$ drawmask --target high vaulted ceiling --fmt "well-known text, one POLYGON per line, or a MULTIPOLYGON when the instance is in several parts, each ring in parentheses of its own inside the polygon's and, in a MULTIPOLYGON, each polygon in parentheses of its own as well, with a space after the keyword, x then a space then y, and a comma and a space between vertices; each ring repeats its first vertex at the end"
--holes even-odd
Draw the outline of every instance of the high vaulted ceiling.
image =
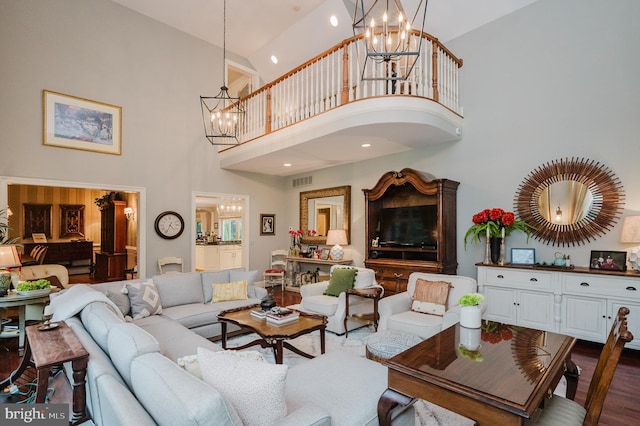
MULTIPOLYGON (((353 35, 352 20, 355 0, 227 0, 227 24, 226 49, 250 60, 264 82, 271 81, 339 42, 353 35), (329 26, 329 18, 333 14, 340 20, 336 28, 329 26), (271 55, 277 56, 280 62, 275 66, 270 59, 271 55)), ((219 46, 223 46, 223 0, 111 0, 191 35, 219 46)), ((444 43, 478 27, 536 1, 532 0, 423 0, 428 2, 425 32, 437 37, 444 43)), ((406 11, 415 10, 420 0, 400 0, 406 11)))

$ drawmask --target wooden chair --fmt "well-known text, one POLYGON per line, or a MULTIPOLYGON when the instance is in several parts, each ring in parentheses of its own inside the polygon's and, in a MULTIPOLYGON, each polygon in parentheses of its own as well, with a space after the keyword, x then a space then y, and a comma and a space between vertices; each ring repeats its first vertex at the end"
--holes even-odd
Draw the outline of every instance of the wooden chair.
POLYGON ((263 279, 266 287, 273 287, 277 285, 281 287, 281 291, 284 292, 285 286, 286 264, 286 258, 289 252, 283 249, 271 251, 270 264, 270 268, 265 271, 263 275, 263 279))
POLYGON ((183 267, 183 259, 178 257, 165 257, 163 258, 159 258, 158 261, 159 270, 161 275, 166 274, 174 274, 184 272, 183 267), (173 269, 167 270, 166 268, 168 267, 173 269), (177 270, 176 266, 180 268, 177 270), (162 269, 165 267, 165 270, 162 269))
POLYGON ((540 415, 533 424, 537 426, 557 425, 568 426, 577 425, 594 426, 598 425, 604 402, 622 352, 624 345, 634 339, 632 333, 627 330, 627 317, 629 309, 625 307, 621 307, 612 327, 607 340, 603 348, 597 364, 588 390, 584 407, 568 399, 555 395, 546 404, 540 415))

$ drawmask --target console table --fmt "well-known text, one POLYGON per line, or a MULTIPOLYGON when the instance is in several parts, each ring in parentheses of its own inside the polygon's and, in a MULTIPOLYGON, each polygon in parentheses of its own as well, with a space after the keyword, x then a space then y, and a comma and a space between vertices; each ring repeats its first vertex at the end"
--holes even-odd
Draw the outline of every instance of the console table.
MULTIPOLYGON (((484 317, 490 320, 561 333, 585 340, 604 343, 620 306, 628 307, 632 312, 640 312, 640 274, 633 272, 622 272, 595 270, 584 267, 567 268, 563 267, 522 266, 507 265, 503 266, 478 264, 478 290, 485 295, 487 308, 484 317)), ((628 327, 637 337, 625 347, 640 349, 640 315, 635 314, 628 317, 628 327)))
POLYGON ((301 264, 315 265, 314 270, 318 267, 329 267, 333 265, 348 265, 352 264, 352 259, 345 259, 338 261, 327 259, 328 260, 313 258, 307 258, 291 256, 287 256, 285 259, 287 263, 287 272, 291 285, 287 286, 287 290, 298 291, 300 287, 293 285, 295 282, 295 275, 301 271, 301 264))

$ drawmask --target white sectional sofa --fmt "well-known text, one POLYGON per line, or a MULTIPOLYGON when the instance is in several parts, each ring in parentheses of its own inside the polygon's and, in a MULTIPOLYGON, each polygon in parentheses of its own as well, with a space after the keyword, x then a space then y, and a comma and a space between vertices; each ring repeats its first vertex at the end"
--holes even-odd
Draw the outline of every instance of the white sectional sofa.
MULTIPOLYGON (((245 277, 251 282, 251 273, 238 269, 212 272, 192 273, 153 277, 162 303, 162 313, 127 322, 126 317, 130 314, 128 296, 120 291, 127 284, 137 280, 88 285, 76 285, 50 298, 55 320, 65 320, 90 354, 86 379, 88 413, 97 426, 133 425, 138 426, 159 424, 175 426, 198 425, 243 425, 242 416, 231 401, 215 388, 178 366, 178 358, 198 354, 198 347, 217 353, 224 351, 221 347, 207 338, 219 333, 218 312, 223 309, 257 303, 266 290, 248 285, 249 300, 210 303, 209 289, 214 282, 222 283, 245 277)), ((286 415, 273 424, 286 425, 377 425, 377 400, 387 387, 387 368, 375 362, 339 351, 329 353, 287 369, 285 387, 286 415)), ((394 424, 414 425, 415 420, 413 407, 394 412, 394 424)), ((275 367, 265 362, 265 369, 275 367)))

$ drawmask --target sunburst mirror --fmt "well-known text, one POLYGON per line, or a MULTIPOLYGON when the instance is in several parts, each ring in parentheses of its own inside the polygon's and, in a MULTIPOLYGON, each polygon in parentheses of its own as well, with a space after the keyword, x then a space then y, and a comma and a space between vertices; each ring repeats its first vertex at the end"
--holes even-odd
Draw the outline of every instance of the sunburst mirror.
POLYGON ((555 160, 544 164, 530 173, 519 186, 514 202, 516 211, 519 217, 536 228, 531 234, 537 239, 558 246, 579 245, 590 241, 604 234, 614 226, 621 215, 624 203, 624 190, 622 184, 613 171, 593 160, 572 158, 555 160))

